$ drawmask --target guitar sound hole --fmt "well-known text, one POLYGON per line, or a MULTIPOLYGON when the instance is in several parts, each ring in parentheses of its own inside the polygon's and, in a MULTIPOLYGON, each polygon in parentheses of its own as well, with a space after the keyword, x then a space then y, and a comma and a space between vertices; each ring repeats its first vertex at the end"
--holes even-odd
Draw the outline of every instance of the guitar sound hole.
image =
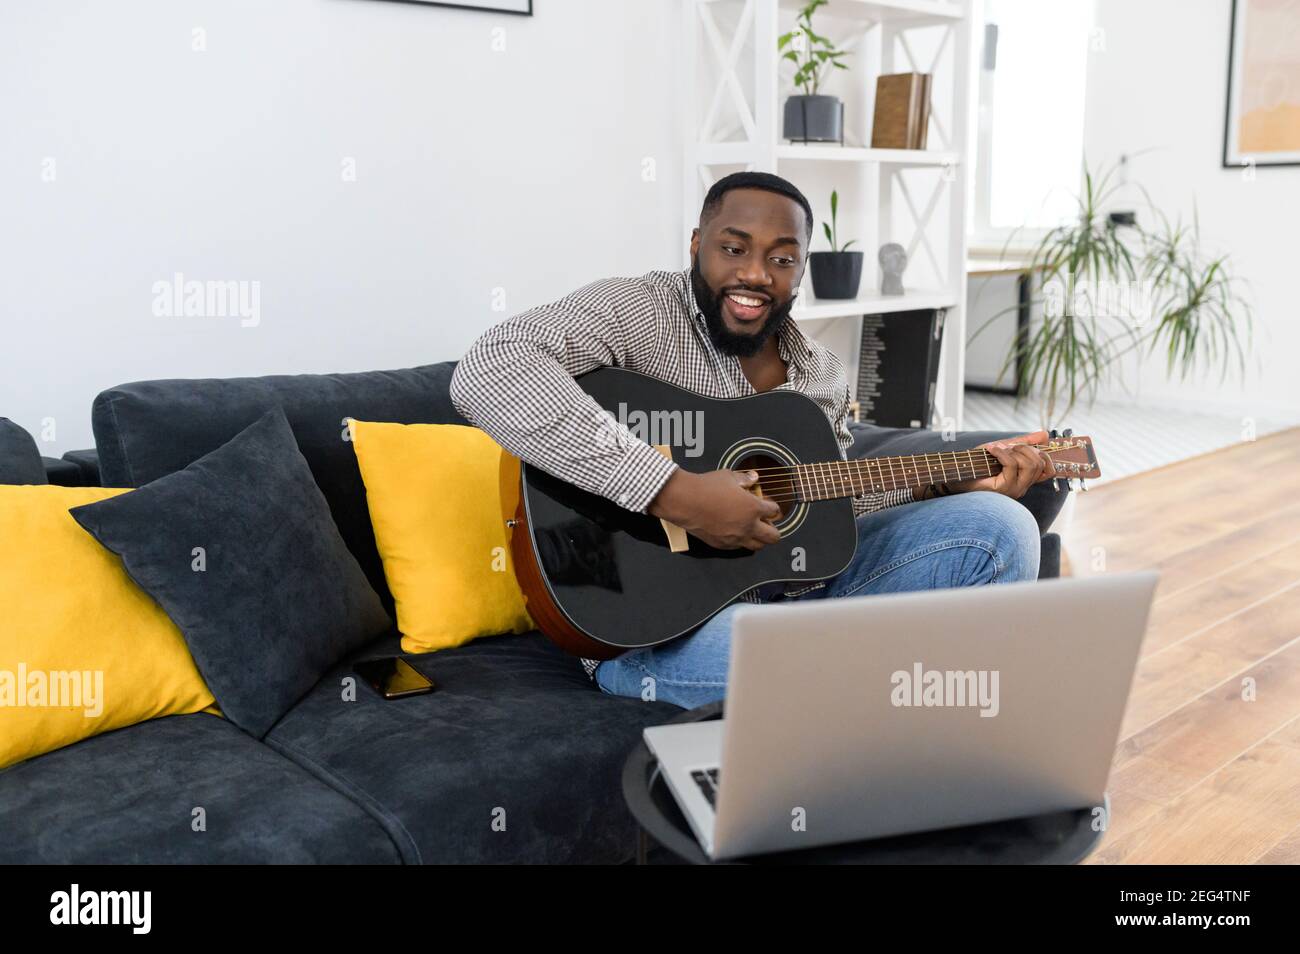
POLYGON ((759 482, 764 498, 772 500, 780 507, 780 514, 776 521, 778 526, 785 521, 796 504, 795 493, 797 488, 785 462, 769 454, 755 453, 742 457, 733 468, 739 471, 754 469, 759 473, 759 482))

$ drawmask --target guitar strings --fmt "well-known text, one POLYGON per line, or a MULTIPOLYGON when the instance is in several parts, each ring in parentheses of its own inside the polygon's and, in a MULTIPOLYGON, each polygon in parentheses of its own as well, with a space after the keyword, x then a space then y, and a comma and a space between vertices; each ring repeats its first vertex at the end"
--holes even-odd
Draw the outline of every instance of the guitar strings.
MULTIPOLYGON (((809 473, 801 477, 771 475, 760 477, 756 484, 762 489, 764 498, 776 501, 828 499, 893 489, 903 486, 915 486, 929 482, 936 476, 932 470, 923 475, 918 470, 904 471, 886 474, 882 472, 874 478, 868 474, 841 471, 837 473, 809 473), (829 497, 819 496, 822 490, 831 490, 829 497), (881 480, 891 486, 882 486, 881 480)), ((962 480, 993 476, 993 468, 985 464, 988 473, 965 472, 959 467, 953 467, 955 472, 950 474, 941 469, 938 476, 944 480, 962 480)))
MULTIPOLYGON (((760 475, 756 484, 763 490, 763 498, 778 503, 813 502, 919 485, 934 479, 936 469, 942 480, 976 479, 993 475, 993 465, 1002 466, 997 458, 983 447, 962 451, 931 452, 921 455, 909 455, 751 468, 733 468, 737 471, 752 471, 760 475), (988 474, 963 474, 963 468, 980 468, 989 469, 988 474), (822 490, 831 490, 827 496, 820 496, 822 490), (925 479, 921 474, 922 465, 926 469, 925 479)), ((1043 452, 1051 460, 1052 454, 1073 448, 1036 444, 1026 445, 1043 452)))
MULTIPOLYGON (((788 471, 812 467, 841 467, 853 465, 894 466, 903 466, 903 462, 919 461, 952 461, 956 466, 958 455, 972 455, 981 454, 986 458, 997 460, 994 456, 982 447, 969 450, 959 451, 933 452, 921 455, 904 455, 891 457, 861 458, 850 461, 831 461, 769 467, 749 468, 738 468, 757 472, 788 471)), ((1049 445, 1025 445, 1049 454, 1058 453, 1070 448, 1053 448, 1049 445)))
MULTIPOLYGON (((892 477, 899 470, 906 476, 909 465, 918 476, 923 465, 931 476, 935 468, 942 474, 947 467, 957 468, 959 477, 962 467, 989 466, 1000 463, 995 456, 979 449, 969 451, 937 452, 932 454, 877 458, 862 458, 849 461, 832 461, 758 468, 733 468, 737 471, 752 471, 760 475, 760 482, 767 476, 783 476, 795 479, 827 480, 845 476, 858 476, 865 473, 869 479, 872 466, 878 475, 884 476, 886 467, 892 477), (981 451, 983 458, 977 459, 970 456, 981 451), (959 459, 958 455, 966 455, 966 460, 959 459)), ((1045 451, 1048 457, 1065 448, 1058 448, 1053 451, 1045 451)))
MULTIPOLYGON (((779 503, 813 501, 860 494, 915 485, 912 481, 923 482, 918 459, 926 466, 926 477, 933 480, 936 465, 942 479, 974 479, 993 475, 993 466, 1001 463, 986 450, 978 448, 971 450, 885 458, 865 458, 852 461, 841 461, 759 468, 745 468, 761 474, 757 483, 764 492, 764 498, 779 503), (971 468, 982 467, 989 470, 988 474, 963 474, 963 466, 971 468), (833 491, 829 497, 817 496, 824 488, 833 491), (874 463, 877 473, 874 480, 868 468, 874 463), (887 478, 890 487, 882 487, 876 482, 887 478), (859 491, 854 481, 870 483, 859 491), (853 493, 843 493, 847 477, 847 488, 853 493), (982 451, 982 460, 972 457, 982 451), (950 467, 957 472, 951 475, 946 472, 950 467), (805 495, 805 490, 813 491, 811 496, 805 495), (968 458, 964 461, 960 459, 960 454, 968 458), (908 463, 913 471, 909 475, 908 463)), ((1048 456, 1065 448, 1049 450, 1040 445, 1029 445, 1046 452, 1048 456)))

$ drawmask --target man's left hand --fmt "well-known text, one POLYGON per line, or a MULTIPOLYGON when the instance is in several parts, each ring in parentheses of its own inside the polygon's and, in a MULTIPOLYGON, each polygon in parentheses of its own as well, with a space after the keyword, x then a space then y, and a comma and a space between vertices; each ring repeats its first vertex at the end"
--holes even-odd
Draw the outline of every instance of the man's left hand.
POLYGON ((1021 498, 1033 484, 1054 477, 1054 470, 1049 459, 1030 445, 1046 443, 1049 437, 1044 430, 1032 433, 982 444, 977 449, 985 449, 1001 463, 1003 469, 995 475, 959 482, 949 482, 947 486, 953 492, 965 492, 984 490, 1003 494, 1016 499, 1021 498))

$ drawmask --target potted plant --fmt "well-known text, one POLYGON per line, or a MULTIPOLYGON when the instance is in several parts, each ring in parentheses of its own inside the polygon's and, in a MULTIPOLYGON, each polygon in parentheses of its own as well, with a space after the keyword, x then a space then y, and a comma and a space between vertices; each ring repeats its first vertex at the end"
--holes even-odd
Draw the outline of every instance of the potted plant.
MULTIPOLYGON (((1201 249, 1196 215, 1190 228, 1170 221, 1147 197, 1148 209, 1157 226, 1145 229, 1132 214, 1102 212, 1119 187, 1110 182, 1115 169, 1107 170, 1098 181, 1085 166, 1077 219, 1049 231, 1030 254, 1031 266, 1037 276, 1030 302, 1041 306, 1041 319, 1029 334, 1012 342, 998 380, 1020 362, 1019 396, 1034 392, 1042 397, 1043 424, 1059 423, 1085 393, 1092 404, 1103 380, 1124 380, 1121 360, 1132 353, 1165 351, 1167 376, 1186 377, 1196 369, 1219 366, 1221 382, 1234 364, 1243 375, 1251 332, 1251 311, 1226 256, 1210 256, 1201 249)), ((994 314, 971 335, 971 341, 992 322, 1012 308, 994 314)))
POLYGON ((837 243, 837 215, 838 199, 837 192, 833 191, 831 197, 831 224, 823 223, 824 232, 831 246, 831 252, 810 252, 809 261, 814 293, 818 299, 851 299, 857 296, 862 274, 864 256, 861 251, 846 251, 857 240, 852 240, 839 247, 837 243))
POLYGON ((810 0, 798 15, 795 29, 779 37, 778 50, 783 51, 782 58, 794 62, 797 68, 792 81, 803 93, 791 96, 785 101, 783 119, 783 135, 788 140, 804 142, 843 142, 843 106, 837 97, 817 94, 829 68, 848 69, 839 60, 848 53, 837 50, 832 42, 814 31, 811 18, 814 11, 828 0, 810 0))

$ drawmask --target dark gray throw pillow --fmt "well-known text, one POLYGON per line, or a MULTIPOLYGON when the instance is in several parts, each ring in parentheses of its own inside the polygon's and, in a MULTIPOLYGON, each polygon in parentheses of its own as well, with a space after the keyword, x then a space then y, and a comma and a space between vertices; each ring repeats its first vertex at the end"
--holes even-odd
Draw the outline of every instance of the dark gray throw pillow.
POLYGON ((0 417, 0 484, 26 484, 43 485, 47 483, 47 476, 39 450, 34 440, 28 432, 7 418, 0 417))
POLYGON ((121 557, 128 575, 160 604, 182 633, 198 668, 226 718, 259 739, 340 659, 391 626, 377 596, 344 543, 281 409, 270 411, 225 444, 182 469, 120 496, 69 510, 72 516, 105 547, 121 557))

